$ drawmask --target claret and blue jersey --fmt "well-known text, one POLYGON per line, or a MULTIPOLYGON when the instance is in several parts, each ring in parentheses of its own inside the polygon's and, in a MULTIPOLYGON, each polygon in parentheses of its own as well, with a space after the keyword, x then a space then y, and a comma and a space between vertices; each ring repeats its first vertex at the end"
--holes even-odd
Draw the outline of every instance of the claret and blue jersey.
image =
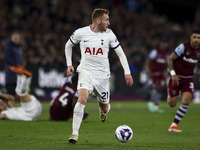
POLYGON ((183 43, 178 46, 175 50, 174 52, 179 56, 179 59, 175 60, 174 65, 174 67, 176 74, 183 78, 193 78, 193 72, 196 65, 200 60, 200 47, 197 49, 193 49, 190 44, 189 42, 184 44, 183 43))

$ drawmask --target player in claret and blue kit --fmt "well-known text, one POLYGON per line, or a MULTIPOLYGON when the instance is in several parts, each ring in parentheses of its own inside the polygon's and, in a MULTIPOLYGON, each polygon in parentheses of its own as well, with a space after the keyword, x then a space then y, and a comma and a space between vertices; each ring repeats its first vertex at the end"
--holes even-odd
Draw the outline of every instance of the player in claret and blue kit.
POLYGON ((150 52, 149 56, 146 62, 146 69, 148 73, 149 78, 152 82, 151 86, 152 88, 150 91, 150 101, 148 104, 148 109, 152 112, 159 113, 163 113, 164 111, 164 110, 159 108, 159 106, 162 96, 166 91, 166 81, 167 59, 168 55, 167 50, 167 43, 165 40, 161 40, 159 43, 159 44, 158 48, 154 49, 150 52))
POLYGON ((180 91, 181 95, 181 104, 179 108, 176 113, 173 123, 171 125, 168 130, 171 131, 178 132, 182 132, 177 125, 182 119, 186 113, 190 102, 192 100, 194 89, 194 78, 193 74, 196 64, 198 64, 198 73, 200 73, 200 69, 199 71, 200 65, 200 30, 194 30, 191 34, 190 38, 190 42, 180 44, 170 56, 168 60, 168 67, 170 72, 171 78, 169 82, 168 89, 168 102, 171 107, 177 106, 176 105, 179 94, 180 91))
MULTIPOLYGON (((57 121, 66 121, 73 117, 73 110, 78 98, 77 87, 78 77, 78 73, 74 73, 71 77, 66 77, 62 86, 58 94, 55 98, 52 99, 50 109, 50 120, 57 121)), ((83 119, 86 119, 88 115, 88 113, 84 113, 83 119)))

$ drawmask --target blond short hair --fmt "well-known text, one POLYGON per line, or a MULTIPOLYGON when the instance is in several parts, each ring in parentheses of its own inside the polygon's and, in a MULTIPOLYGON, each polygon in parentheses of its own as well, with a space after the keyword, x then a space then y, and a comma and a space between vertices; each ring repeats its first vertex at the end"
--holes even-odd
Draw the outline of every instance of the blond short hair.
POLYGON ((92 14, 92 22, 97 18, 104 15, 105 14, 109 15, 109 11, 106 9, 98 8, 94 10, 92 14))

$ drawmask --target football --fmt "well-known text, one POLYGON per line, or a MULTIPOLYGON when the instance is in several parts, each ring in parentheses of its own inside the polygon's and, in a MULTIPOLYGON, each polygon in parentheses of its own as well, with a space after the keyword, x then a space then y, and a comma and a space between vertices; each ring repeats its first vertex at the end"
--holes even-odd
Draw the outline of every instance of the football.
POLYGON ((132 130, 129 126, 125 125, 120 125, 116 130, 115 132, 115 136, 119 142, 125 143, 131 140, 133 135, 133 131, 132 130))

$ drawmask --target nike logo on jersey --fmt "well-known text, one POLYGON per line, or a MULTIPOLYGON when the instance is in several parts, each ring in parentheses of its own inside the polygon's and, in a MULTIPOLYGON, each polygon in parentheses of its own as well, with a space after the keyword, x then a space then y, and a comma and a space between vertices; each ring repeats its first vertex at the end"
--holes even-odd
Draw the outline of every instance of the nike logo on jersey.
POLYGON ((85 40, 82 42, 88 42, 90 40, 85 40))

